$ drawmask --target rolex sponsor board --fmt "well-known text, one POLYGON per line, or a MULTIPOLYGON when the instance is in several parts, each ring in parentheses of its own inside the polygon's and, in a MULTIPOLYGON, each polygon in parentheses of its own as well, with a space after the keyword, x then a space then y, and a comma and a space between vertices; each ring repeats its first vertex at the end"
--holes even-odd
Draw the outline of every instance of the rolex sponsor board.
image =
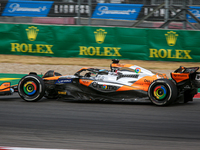
POLYGON ((94 33, 94 38, 96 42, 93 46, 92 44, 89 46, 79 46, 80 50, 79 48, 79 55, 90 56, 112 56, 121 57, 120 51, 121 49, 121 47, 108 46, 104 46, 103 48, 102 44, 104 43, 106 37, 107 31, 106 33, 105 29, 99 28, 100 29, 96 29, 93 33, 94 33), (98 46, 95 46, 96 45, 98 46))
POLYGON ((145 60, 166 61, 175 61, 198 62, 200 61, 200 49, 199 51, 200 44, 199 39, 200 35, 200 31, 172 30, 141 29, 130 28, 110 27, 75 26, 66 26, 44 25, 18 24, 0 24, 0 54, 25 55, 41 56, 62 57, 75 57, 88 58, 111 59, 115 58, 120 59, 145 60))
POLYGON ((145 40, 145 30, 140 29, 136 30, 131 30, 127 28, 111 27, 88 27, 84 26, 86 27, 82 27, 83 35, 81 42, 80 40, 81 45, 78 46, 79 52, 79 57, 100 58, 106 58, 111 59, 109 58, 128 59, 142 59, 148 56, 145 52, 146 41, 145 40))
POLYGON ((189 31, 173 30, 175 31, 169 30, 149 30, 148 33, 149 49, 148 47, 149 53, 149 59, 151 60, 176 61, 200 61, 200 60, 194 59, 200 57, 199 49, 198 36, 200 36, 200 32, 196 31, 189 31))
MULTIPOLYGON (((18 31, 20 32, 15 34, 18 35, 24 35, 14 42, 14 39, 13 42, 10 42, 10 52, 14 54, 19 54, 36 55, 40 55, 44 54, 48 56, 52 56, 54 53, 52 49, 54 45, 51 42, 51 45, 49 41, 48 43, 45 38, 43 39, 41 38, 46 36, 45 35, 41 34, 41 30, 44 29, 44 28, 40 26, 28 25, 20 25, 18 26, 22 29, 18 31)), ((45 30, 46 32, 46 29, 45 30)))

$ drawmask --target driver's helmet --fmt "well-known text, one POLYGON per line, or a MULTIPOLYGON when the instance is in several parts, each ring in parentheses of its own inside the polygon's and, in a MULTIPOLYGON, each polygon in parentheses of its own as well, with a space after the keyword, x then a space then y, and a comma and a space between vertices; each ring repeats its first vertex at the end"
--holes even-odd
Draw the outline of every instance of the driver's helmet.
POLYGON ((119 59, 114 59, 113 58, 112 63, 110 66, 111 72, 116 72, 117 69, 118 71, 118 67, 117 67, 119 63, 119 59))

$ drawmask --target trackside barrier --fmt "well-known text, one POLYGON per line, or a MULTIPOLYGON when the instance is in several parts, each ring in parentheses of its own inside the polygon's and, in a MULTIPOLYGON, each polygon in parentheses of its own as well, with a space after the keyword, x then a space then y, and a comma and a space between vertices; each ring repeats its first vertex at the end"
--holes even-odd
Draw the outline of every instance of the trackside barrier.
MULTIPOLYGON (((88 1, 81 1, 80 6, 77 1, 75 2, 63 2, 60 0, 31 0, 0 0, 0 16, 24 17, 79 17, 77 16, 89 18, 91 13, 93 18, 105 19, 126 20, 139 20, 150 13, 154 9, 163 2, 161 1, 155 2, 155 0, 149 1, 144 3, 144 0, 140 1, 136 0, 128 1, 117 1, 121 3, 107 3, 109 2, 115 2, 111 0, 101 1, 106 3, 97 3, 100 1, 91 0, 91 5, 88 4, 88 1)), ((147 18, 148 21, 164 21, 165 12, 165 8, 162 8, 157 11, 153 13, 150 17, 147 18)), ((193 2, 187 3, 191 5, 186 8, 190 11, 197 17, 200 18, 199 13, 200 15, 200 8, 197 3, 193 2)), ((177 3, 173 7, 174 11, 169 11, 170 18, 177 14, 173 12, 177 12, 181 11, 181 7, 179 5, 183 3, 177 3)), ((191 18, 188 14, 187 17, 188 21, 192 23, 197 22, 191 18)))
POLYGON ((18 24, 0 24, 0 54, 25 55, 59 57, 71 57, 109 59, 117 58, 121 59, 142 60, 167 61, 200 62, 200 44, 199 39, 200 35, 200 31, 174 30, 143 29, 115 27, 103 27, 81 26, 64 26, 42 25, 18 24))
MULTIPOLYGON (((17 85, 18 84, 20 79, 28 74, 18 74, 4 73, 0 73, 0 85, 1 85, 5 82, 10 82, 12 86, 15 85, 17 85)), ((38 74, 38 76, 42 77, 42 75, 38 74)))

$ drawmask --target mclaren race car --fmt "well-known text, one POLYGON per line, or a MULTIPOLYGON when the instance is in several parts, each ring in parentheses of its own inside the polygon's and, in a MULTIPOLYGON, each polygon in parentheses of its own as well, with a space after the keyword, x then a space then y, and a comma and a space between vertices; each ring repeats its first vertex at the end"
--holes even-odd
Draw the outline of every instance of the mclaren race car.
POLYGON ((154 73, 141 67, 135 65, 127 64, 119 64, 119 60, 114 59, 110 66, 111 70, 100 69, 94 68, 83 68, 78 71, 73 75, 67 75, 63 76, 60 74, 51 70, 44 74, 43 77, 38 77, 36 73, 32 72, 28 75, 24 76, 18 83, 17 90, 22 99, 26 101, 39 101, 42 97, 51 98, 63 98, 67 100, 80 100, 103 101, 134 101, 138 99, 146 99, 157 105, 168 105, 178 101, 185 102, 192 101, 194 96, 197 92, 197 90, 200 86, 200 73, 196 71, 200 68, 198 67, 189 68, 181 67, 170 74, 172 79, 168 79, 165 74, 154 73))

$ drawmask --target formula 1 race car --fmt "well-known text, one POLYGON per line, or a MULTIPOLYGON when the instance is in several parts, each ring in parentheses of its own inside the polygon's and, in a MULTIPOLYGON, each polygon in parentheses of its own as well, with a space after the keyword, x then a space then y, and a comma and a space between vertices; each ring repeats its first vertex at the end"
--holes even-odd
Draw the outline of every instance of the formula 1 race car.
POLYGON ((111 70, 100 69, 94 68, 83 68, 78 71, 73 75, 69 75, 63 76, 60 74, 51 70, 44 74, 42 78, 36 75, 36 73, 32 72, 28 75, 24 76, 18 83, 18 92, 22 99, 26 101, 39 101, 42 97, 51 98, 63 98, 67 100, 75 100, 108 101, 134 101, 137 99, 146 99, 157 105, 168 105, 174 102, 182 102, 186 103, 193 100, 194 95, 197 94, 197 90, 200 86, 200 73, 196 71, 200 68, 198 67, 189 68, 181 67, 179 68, 172 73, 171 74, 172 80, 168 79, 165 74, 154 73, 141 67, 135 65, 127 64, 119 64, 119 60, 114 59, 110 66, 111 70))

